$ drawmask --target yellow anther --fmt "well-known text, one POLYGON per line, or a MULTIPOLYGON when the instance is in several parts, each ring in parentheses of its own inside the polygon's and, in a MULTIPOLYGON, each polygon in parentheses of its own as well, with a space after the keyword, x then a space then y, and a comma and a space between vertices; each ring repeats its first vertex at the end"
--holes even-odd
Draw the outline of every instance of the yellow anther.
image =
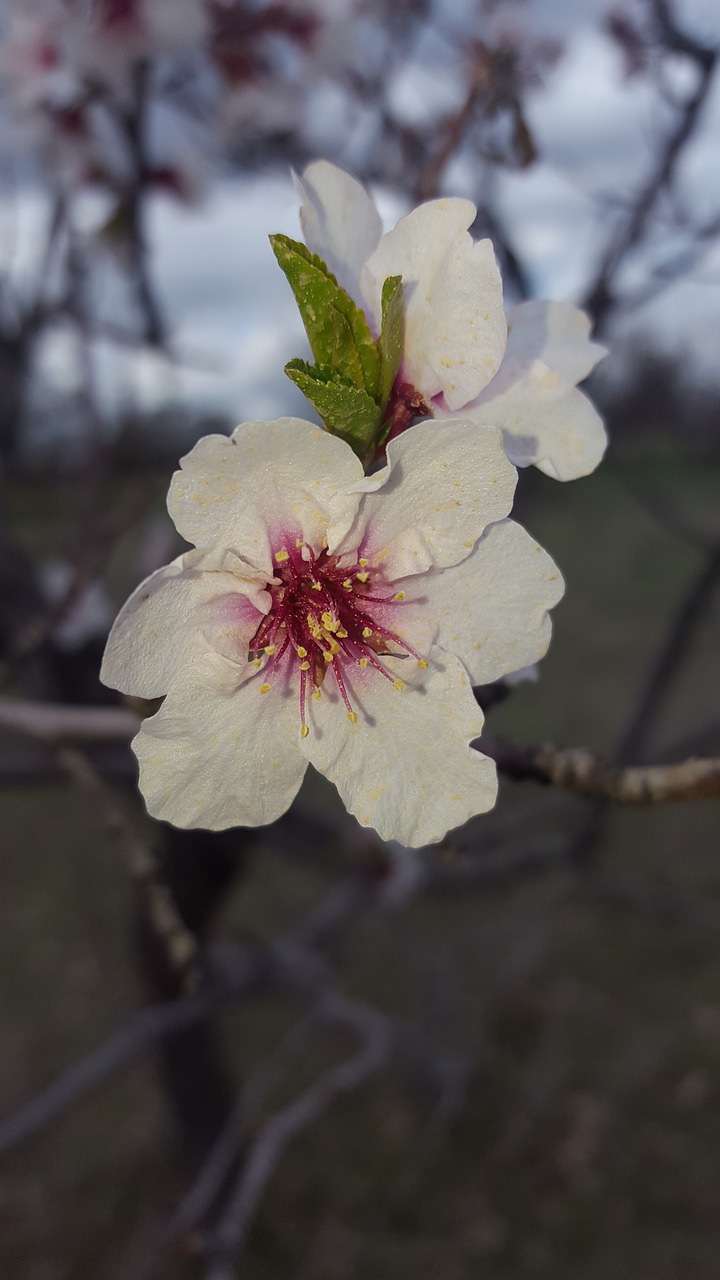
POLYGON ((348 720, 355 725, 358 721, 357 713, 351 711, 347 713, 348 720))
POLYGON ((418 667, 421 669, 428 669, 428 662, 422 659, 418 659, 418 667))
POLYGON ((338 626, 336 633, 339 639, 347 638, 348 634, 346 630, 342 627, 338 626))
POLYGON ((366 570, 361 572, 358 572, 355 576, 357 580, 364 584, 369 580, 369 574, 366 570))
POLYGON ((343 581, 343 587, 347 590, 351 590, 353 586, 352 578, 348 578, 343 581))
POLYGON ((312 581, 311 587, 313 590, 320 591, 322 590, 322 584, 316 581, 312 581))
POLYGON ((281 563, 289 559, 289 553, 286 548, 282 548, 280 551, 276 552, 274 557, 277 563, 281 563))
POLYGON ((265 694, 270 691, 271 687, 269 683, 263 683, 260 688, 260 693, 265 694))
POLYGON ((324 627, 331 631, 336 629, 337 624, 331 612, 326 611, 322 613, 321 618, 324 627))
POLYGON ((319 700, 321 697, 321 691, 318 687, 313 690, 313 695, 312 695, 314 699, 319 700))
POLYGON ((300 670, 306 671, 310 669, 310 665, 309 661, 305 660, 300 663, 300 670))
POLYGON ((360 558, 359 563, 363 567, 368 565, 370 561, 366 558, 360 558))
POLYGON ((252 660, 252 665, 257 668, 259 668, 262 664, 262 663, 260 658, 256 658, 252 660))
POLYGON ((307 650, 302 646, 298 646, 297 653, 300 658, 304 658, 307 657, 307 650))
POLYGON ((307 724, 303 724, 301 727, 301 736, 304 740, 309 734, 309 728, 307 724))
POLYGON ((266 656, 270 656, 275 653, 277 647, 275 644, 265 645, 264 653, 265 651, 266 656))
POLYGON ((404 687, 403 681, 399 679, 395 679, 393 682, 394 687, 399 691, 402 691, 404 687))
POLYGON ((368 660, 366 657, 362 657, 364 658, 359 659, 359 664, 361 668, 366 668, 368 665, 368 660))
POLYGON ((362 632, 362 636, 367 639, 373 635, 373 630, 369 627, 364 627, 362 632))
POLYGON ((396 601, 401 601, 405 599, 405 591, 399 591, 394 595, 393 599, 396 601))
POLYGON ((296 549, 298 549, 302 548, 304 544, 302 539, 297 538, 295 542, 296 549))
POLYGON ((325 661, 329 663, 333 661, 334 656, 333 652, 329 651, 323 651, 323 657, 325 661))

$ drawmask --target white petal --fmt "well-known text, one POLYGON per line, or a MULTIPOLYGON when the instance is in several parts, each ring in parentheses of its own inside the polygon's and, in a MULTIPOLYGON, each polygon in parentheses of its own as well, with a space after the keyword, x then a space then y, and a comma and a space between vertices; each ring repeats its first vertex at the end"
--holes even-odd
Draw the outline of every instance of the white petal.
POLYGON ((181 667, 194 662, 205 653, 216 638, 219 648, 224 634, 231 627, 233 648, 246 660, 249 640, 256 630, 269 605, 263 582, 251 579, 221 566, 238 564, 234 557, 225 555, 211 556, 192 550, 151 575, 139 585, 122 608, 110 632, 102 664, 101 679, 106 685, 131 695, 150 699, 164 695, 181 667))
POLYGON ((479 425, 500 427, 504 430, 505 446, 510 460, 517 466, 536 465, 553 478, 567 481, 589 474, 596 468, 606 450, 607 438, 601 418, 585 395, 539 361, 534 361, 526 371, 515 374, 503 367, 495 380, 464 413, 479 425))
POLYGON ((511 506, 517 477, 514 468, 508 462, 500 432, 478 432, 476 424, 462 420, 427 421, 416 425, 388 444, 388 468, 380 474, 381 488, 375 475, 365 482, 366 493, 348 543, 357 546, 364 528, 362 551, 374 565, 382 565, 389 580, 424 571, 433 563, 439 566, 453 564, 466 556, 487 525, 506 516, 511 506))
POLYGON ((222 546, 232 549, 263 572, 272 574, 271 550, 288 538, 301 537, 319 550, 326 536, 330 541, 341 535, 352 521, 359 499, 348 492, 364 475, 361 464, 347 444, 310 423, 292 417, 271 421, 248 422, 237 427, 230 438, 214 434, 203 438, 181 462, 181 470, 174 474, 168 498, 168 510, 182 536, 201 547, 222 546))
POLYGON ((543 657, 549 645, 551 626, 548 610, 560 600, 564 587, 559 570, 549 555, 515 521, 505 520, 490 526, 469 556, 459 564, 441 571, 433 570, 402 585, 407 594, 394 625, 404 639, 423 652, 430 639, 461 659, 474 685, 484 684, 526 667, 543 657))
POLYGON ((359 722, 352 724, 328 674, 319 700, 311 698, 308 716, 310 735, 300 744, 311 763, 335 784, 345 804, 364 826, 372 826, 383 839, 393 839, 413 848, 441 839, 449 829, 494 806, 497 788, 494 764, 468 745, 480 733, 483 719, 472 695, 467 674, 457 659, 433 650, 428 670, 405 674, 410 660, 384 659, 389 670, 407 682, 401 693, 375 671, 359 672, 348 680, 348 693, 359 722))
POLYGON ((505 434, 505 443, 509 458, 519 466, 529 464, 522 460, 524 451, 532 446, 532 456, 528 459, 551 478, 562 481, 577 479, 593 472, 601 461, 607 446, 607 436, 602 419, 586 396, 576 388, 568 387, 564 394, 537 397, 534 414, 533 435, 518 438, 511 424, 505 434))
POLYGON ((477 214, 470 200, 442 199, 420 206, 398 222, 394 230, 385 235, 361 274, 361 285, 377 326, 380 316, 380 298, 383 281, 389 276, 402 275, 405 287, 406 319, 404 363, 400 374, 429 400, 442 394, 451 412, 472 401, 498 370, 506 345, 507 329, 503 308, 501 279, 490 240, 474 243, 467 230, 477 214))
POLYGON ((323 160, 308 165, 301 177, 294 175, 295 185, 301 200, 300 219, 306 246, 320 256, 341 284, 360 306, 363 302, 359 285, 359 276, 362 267, 378 245, 382 234, 382 221, 370 196, 359 182, 336 166, 323 160))
POLYGON ((258 826, 273 821, 288 809, 303 779, 306 763, 298 748, 300 722, 298 701, 291 690, 276 689, 263 696, 259 691, 263 678, 261 672, 239 684, 239 668, 216 654, 207 654, 201 661, 180 671, 159 712, 144 722, 132 745, 140 764, 140 785, 149 814, 183 828, 198 827, 219 830, 234 826, 258 826))
POLYGON ((607 353, 606 348, 590 340, 590 320, 580 309, 566 302, 532 300, 518 304, 508 314, 508 342, 506 358, 526 369, 534 360, 540 360, 549 368, 573 385, 583 380, 607 353))

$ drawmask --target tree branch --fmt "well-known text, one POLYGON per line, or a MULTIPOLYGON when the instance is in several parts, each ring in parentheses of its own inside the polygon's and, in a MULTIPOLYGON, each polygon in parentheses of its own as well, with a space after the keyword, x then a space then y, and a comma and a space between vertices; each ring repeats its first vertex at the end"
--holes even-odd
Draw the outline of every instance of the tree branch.
POLYGON ((718 56, 717 50, 706 47, 686 35, 677 25, 667 0, 649 0, 663 49, 668 52, 680 52, 694 62, 698 70, 698 85, 682 105, 676 122, 669 132, 660 150, 656 164, 635 198, 624 226, 616 229, 599 265, 596 275, 581 305, 593 318, 596 331, 600 332, 618 299, 616 285, 618 274, 630 254, 641 241, 661 195, 671 184, 684 149, 692 137, 710 91, 718 56))
POLYGON ((206 1252, 210 1258, 206 1280, 237 1280, 236 1260, 244 1244, 262 1197, 288 1146, 296 1136, 319 1118, 337 1098, 355 1090, 380 1069, 387 1059, 391 1043, 387 1019, 377 1010, 333 994, 323 1003, 322 1016, 351 1028, 361 1040, 360 1051, 316 1080, 306 1091, 270 1119, 253 1144, 229 1199, 229 1204, 218 1226, 207 1239, 206 1252))
POLYGON ((49 747, 75 742, 126 742, 137 733, 141 722, 139 715, 128 707, 113 707, 75 706, 3 698, 0 702, 0 729, 17 732, 49 747))
POLYGON ((666 764, 628 768, 621 768, 600 760, 583 748, 560 749, 552 746, 523 746, 497 738, 481 739, 482 750, 495 760, 500 771, 515 779, 528 780, 562 788, 591 799, 610 801, 618 804, 633 805, 720 797, 720 758, 688 760, 678 764, 666 764))

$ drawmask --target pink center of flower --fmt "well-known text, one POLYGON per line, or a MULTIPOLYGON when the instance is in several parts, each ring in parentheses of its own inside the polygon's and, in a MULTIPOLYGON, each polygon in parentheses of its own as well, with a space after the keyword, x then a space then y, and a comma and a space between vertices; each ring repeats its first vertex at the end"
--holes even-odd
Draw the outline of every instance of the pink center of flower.
POLYGON ((309 691, 318 699, 328 673, 334 681, 352 724, 358 719, 349 699, 346 675, 351 668, 374 670, 401 691, 404 683, 388 671, 381 661, 381 655, 413 656, 423 669, 427 664, 406 641, 383 624, 388 606, 399 604, 405 598, 402 590, 393 594, 377 571, 373 572, 367 558, 344 564, 324 550, 317 555, 300 538, 274 552, 276 582, 268 587, 273 603, 250 643, 250 659, 258 668, 265 663, 260 693, 270 692, 272 679, 280 674, 280 664, 290 660, 299 674, 301 736, 307 737, 306 707, 309 691))

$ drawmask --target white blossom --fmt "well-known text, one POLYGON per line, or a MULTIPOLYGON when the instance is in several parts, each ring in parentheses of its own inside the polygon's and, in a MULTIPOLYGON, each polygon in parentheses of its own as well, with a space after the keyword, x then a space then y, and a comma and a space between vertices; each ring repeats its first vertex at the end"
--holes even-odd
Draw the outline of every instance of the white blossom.
POLYGON ((193 49, 204 41, 210 32, 209 16, 203 0, 21 0, 9 0, 8 8, 11 22, 25 22, 29 16, 44 25, 61 52, 68 70, 81 80, 87 77, 109 84, 116 90, 127 88, 130 68, 140 59, 174 54, 193 49))
POLYGON ((167 506, 179 532, 195 547, 145 580, 122 609, 108 641, 101 678, 111 686, 141 698, 166 698, 159 712, 145 720, 133 746, 140 763, 140 784, 150 813, 184 827, 222 828, 271 822, 289 808, 309 763, 334 782, 349 811, 384 837, 415 847, 440 839, 448 829, 493 806, 497 789, 494 764, 470 746, 484 723, 471 689, 532 663, 546 652, 550 630, 548 611, 563 592, 557 566, 523 529, 508 519, 516 477, 497 430, 482 432, 465 420, 419 424, 388 445, 387 467, 368 478, 347 444, 305 421, 283 420, 242 424, 230 438, 212 435, 200 441, 184 460, 171 485, 167 506))
POLYGON ((505 321, 501 280, 490 239, 474 242, 469 232, 477 213, 469 200, 448 198, 431 201, 411 211, 384 235, 378 211, 363 185, 335 166, 321 160, 310 165, 296 181, 301 200, 300 219, 307 246, 321 257, 365 313, 375 334, 379 331, 382 282, 389 276, 403 276, 406 309, 404 355, 396 386, 399 395, 415 405, 411 393, 418 393, 427 413, 438 417, 462 415, 480 426, 502 427, 508 456, 518 467, 533 463, 555 478, 567 480, 590 473, 602 458, 607 438, 599 415, 575 384, 588 374, 605 350, 589 340, 589 321, 570 303, 528 302, 515 307, 505 321))

